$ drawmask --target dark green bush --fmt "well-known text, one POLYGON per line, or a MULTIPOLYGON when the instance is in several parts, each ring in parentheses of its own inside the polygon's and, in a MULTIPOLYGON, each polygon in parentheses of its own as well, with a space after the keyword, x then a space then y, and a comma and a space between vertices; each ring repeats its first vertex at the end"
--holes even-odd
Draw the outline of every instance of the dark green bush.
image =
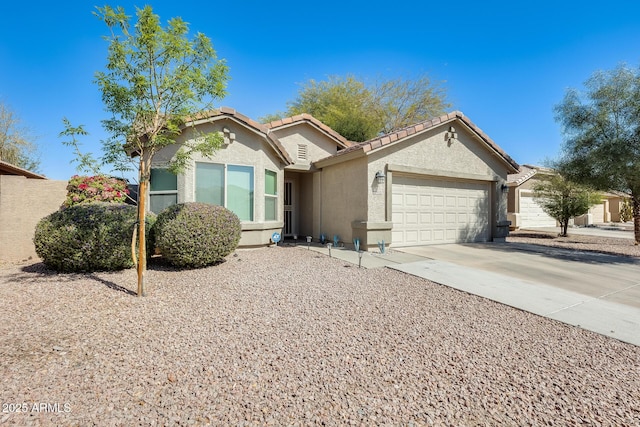
MULTIPOLYGON (((137 208, 131 205, 116 203, 97 202, 79 204, 58 211, 42 219, 36 226, 34 241, 36 252, 47 266, 60 272, 86 272, 123 269, 132 267, 131 250, 131 240, 133 229, 137 220, 137 208)), ((147 245, 148 253, 153 253, 153 239, 150 232, 156 217, 150 213, 147 217, 147 245)))
POLYGON ((224 207, 200 203, 183 203, 171 206, 159 213, 154 228, 156 244, 164 258, 173 265, 179 267, 201 267, 213 264, 220 261, 236 249, 241 235, 241 226, 238 217, 232 212, 224 207))

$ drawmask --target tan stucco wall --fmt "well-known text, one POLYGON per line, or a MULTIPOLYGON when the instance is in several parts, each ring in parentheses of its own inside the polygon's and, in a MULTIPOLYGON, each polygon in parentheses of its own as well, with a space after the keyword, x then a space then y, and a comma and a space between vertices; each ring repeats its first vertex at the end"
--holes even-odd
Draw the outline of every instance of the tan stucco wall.
MULTIPOLYGON (((268 244, 273 231, 281 231, 283 220, 284 164, 264 137, 230 120, 223 120, 212 123, 203 124, 198 127, 201 133, 219 132, 226 127, 230 132, 235 134, 235 140, 227 145, 223 145, 210 159, 198 154, 194 155, 188 168, 185 173, 178 176, 178 203, 195 201, 195 162, 201 162, 253 166, 254 170, 254 220, 243 224, 243 235, 240 242, 240 246, 254 246, 262 244, 268 244), (265 173, 267 169, 277 173, 278 187, 278 220, 265 222, 265 173)), ((153 164, 159 166, 168 161, 175 154, 178 145, 165 148, 154 157, 153 164)), ((178 144, 191 139, 190 132, 177 139, 178 144)))
POLYGON ((476 137, 460 124, 453 123, 459 137, 450 144, 444 137, 449 128, 449 124, 407 140, 399 144, 378 150, 369 156, 368 175, 368 221, 373 222, 391 221, 391 187, 394 174, 409 174, 444 178, 448 180, 466 180, 491 182, 490 189, 490 211, 492 238, 498 235, 498 224, 507 220, 507 193, 502 192, 502 184, 506 185, 506 181, 509 171, 506 164, 495 155, 476 137), (385 196, 375 193, 375 176, 378 171, 383 171, 386 177, 385 196))
POLYGON ((36 224, 44 217, 58 210, 66 198, 67 181, 31 179, 22 176, 0 175, 0 262, 15 262, 28 260, 37 257, 33 241, 36 224))
POLYGON ((299 217, 298 232, 301 236, 314 236, 313 223, 314 209, 318 209, 320 201, 316 202, 317 197, 314 197, 313 189, 314 175, 319 175, 319 173, 310 174, 299 174, 300 181, 298 204, 299 217))
POLYGON ((277 129, 273 131, 292 159, 296 163, 288 168, 299 166, 308 166, 313 162, 334 154, 337 152, 337 146, 335 142, 327 136, 310 125, 305 123, 301 123, 293 126, 277 129), (298 144, 306 145, 307 149, 307 159, 302 159, 298 158, 298 144))
POLYGON ((467 180, 489 183, 491 239, 503 238, 509 230, 506 225, 507 215, 507 193, 502 191, 502 186, 506 184, 507 174, 514 172, 503 159, 495 154, 464 125, 456 121, 376 150, 367 155, 354 153, 347 154, 342 162, 328 160, 320 163, 324 166, 322 177, 323 228, 333 234, 336 229, 346 237, 352 237, 357 234, 364 249, 376 249, 378 241, 391 242, 392 218, 392 187, 394 175, 406 175, 418 177, 435 177, 448 180, 467 180), (450 143, 444 136, 453 124, 459 137, 450 143), (386 176, 384 185, 377 185, 376 174, 380 170, 386 176), (333 195, 330 188, 342 184, 333 195), (327 200, 330 195, 335 199, 334 203, 327 200))
POLYGON ((623 204, 623 198, 616 196, 609 198, 609 206, 611 218, 611 222, 621 222, 620 214, 623 204))
POLYGON ((368 193, 365 189, 367 185, 367 159, 362 157, 351 161, 341 163, 323 168, 321 175, 321 199, 320 232, 325 234, 330 241, 336 233, 341 239, 348 246, 354 237, 351 222, 356 220, 363 221, 367 220, 368 193))

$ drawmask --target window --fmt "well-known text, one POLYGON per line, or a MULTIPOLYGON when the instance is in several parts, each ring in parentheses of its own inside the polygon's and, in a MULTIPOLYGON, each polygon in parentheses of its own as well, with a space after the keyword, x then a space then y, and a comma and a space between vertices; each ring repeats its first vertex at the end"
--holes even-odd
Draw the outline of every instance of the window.
POLYGON ((157 214, 167 207, 177 203, 177 176, 166 169, 156 168, 151 168, 150 187, 150 210, 157 214))
POLYGON ((277 173, 269 170, 265 170, 265 221, 272 221, 277 220, 277 205, 277 173))
POLYGON ((208 163, 196 163, 196 201, 216 205, 225 206, 224 200, 225 196, 224 185, 224 165, 208 163))
POLYGON ((242 221, 253 221, 253 200, 254 190, 253 167, 227 165, 227 208, 235 213, 242 221))
POLYGON ((230 165, 196 162, 196 201, 223 206, 234 212, 241 221, 253 221, 254 215, 254 184, 253 167, 247 166, 230 165))

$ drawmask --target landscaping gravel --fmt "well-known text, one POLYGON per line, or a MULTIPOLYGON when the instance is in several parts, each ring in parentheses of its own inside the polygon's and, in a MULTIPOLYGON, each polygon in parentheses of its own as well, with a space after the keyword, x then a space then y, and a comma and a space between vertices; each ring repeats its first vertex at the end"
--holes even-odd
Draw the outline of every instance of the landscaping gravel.
POLYGON ((123 426, 146 425, 407 425, 496 426, 581 425, 640 426, 640 348, 389 269, 366 270, 300 247, 279 247, 239 251, 217 266, 183 272, 152 264, 147 275, 148 297, 136 298, 136 271, 79 275, 52 273, 39 264, 0 268, 0 403, 0 425, 75 425, 123 426))
POLYGON ((559 237, 555 233, 539 231, 526 231, 512 231, 507 239, 508 242, 529 243, 540 245, 576 250, 596 252, 635 257, 640 257, 640 245, 635 245, 634 239, 573 234, 570 229, 568 237, 559 237))

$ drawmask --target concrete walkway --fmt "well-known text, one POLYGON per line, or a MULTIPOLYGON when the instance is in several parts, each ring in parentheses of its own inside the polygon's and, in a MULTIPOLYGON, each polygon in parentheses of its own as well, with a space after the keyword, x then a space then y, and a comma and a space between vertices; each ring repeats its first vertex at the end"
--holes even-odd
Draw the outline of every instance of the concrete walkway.
MULTIPOLYGON (((342 248, 331 248, 331 253, 326 246, 322 246, 311 244, 308 249, 324 254, 348 262, 352 264, 359 265, 363 268, 379 268, 425 260, 423 256, 403 252, 393 251, 383 254, 371 252, 361 252, 362 257, 360 258, 358 252, 350 249, 342 248)), ((306 246, 306 244, 301 244, 297 246, 306 246)))
MULTIPOLYGON (((438 245, 396 249, 385 254, 364 253, 360 261, 357 251, 331 248, 331 256, 356 265, 360 262, 363 268, 388 267, 543 316, 640 346, 640 259, 515 243, 486 243, 474 244, 438 245)), ((330 251, 325 247, 311 245, 310 249, 328 256, 330 251)))

